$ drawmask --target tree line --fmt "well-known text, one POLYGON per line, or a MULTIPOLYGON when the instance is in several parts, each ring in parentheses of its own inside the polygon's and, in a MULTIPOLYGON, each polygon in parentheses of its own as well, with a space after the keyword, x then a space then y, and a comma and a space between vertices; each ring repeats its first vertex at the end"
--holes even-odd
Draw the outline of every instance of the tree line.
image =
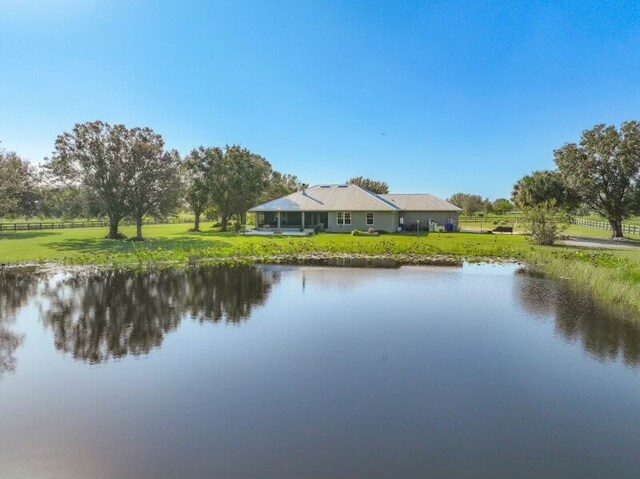
MULTIPOLYGON (((266 159, 238 145, 194 148, 184 159, 174 150, 167 150, 161 136, 149 128, 133 128, 96 121, 78 125, 57 137, 53 156, 39 170, 15 153, 0 151, 0 217, 41 215, 51 217, 108 216, 110 225, 108 238, 121 238, 118 228, 123 218, 132 218, 137 224, 137 239, 142 239, 142 224, 147 215, 165 216, 188 205, 195 217, 194 229, 199 231, 201 216, 212 207, 220 219, 222 231, 226 231, 231 218, 246 224, 246 212, 254 205, 289 194, 302 186, 296 176, 275 171, 266 159)), ((623 237, 622 221, 640 213, 640 122, 630 120, 619 127, 601 124, 583 132, 579 143, 568 143, 554 151, 556 170, 534 171, 514 184, 511 200, 502 198, 492 201, 475 194, 456 193, 447 200, 463 209, 464 214, 471 215, 481 212, 502 214, 518 208, 533 227, 534 237, 541 243, 551 243, 558 234, 558 225, 580 209, 591 209, 610 222, 614 237, 623 237)), ((388 193, 388 183, 359 176, 348 181, 376 193, 388 193)))
POLYGON ((448 202, 462 209, 462 213, 469 216, 472 216, 479 213, 495 213, 500 215, 508 213, 514 209, 514 205, 506 198, 499 198, 493 201, 488 198, 483 198, 479 195, 459 192, 461 193, 456 193, 447 199, 448 202))
POLYGON ((195 215, 194 229, 199 230, 201 215, 209 208, 213 208, 220 219, 222 231, 226 231, 230 220, 235 217, 240 222, 245 223, 247 210, 258 203, 288 194, 300 188, 301 184, 296 176, 275 171, 266 159, 238 145, 196 148, 183 159, 176 150, 168 150, 161 135, 148 128, 129 128, 120 124, 112 125, 99 121, 76 124, 71 131, 63 133, 56 138, 54 153, 40 169, 35 167, 15 153, 0 151, 0 217, 13 216, 107 216, 110 224, 108 238, 115 239, 120 238, 119 225, 124 218, 133 218, 137 227, 136 239, 143 240, 142 228, 145 217, 152 216, 164 217, 188 206, 195 215))

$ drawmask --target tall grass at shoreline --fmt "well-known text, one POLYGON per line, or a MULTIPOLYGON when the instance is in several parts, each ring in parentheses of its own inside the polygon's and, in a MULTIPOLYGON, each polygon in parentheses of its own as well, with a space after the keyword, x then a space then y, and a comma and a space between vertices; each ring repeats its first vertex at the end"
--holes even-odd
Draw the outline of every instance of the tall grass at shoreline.
POLYGON ((526 262, 531 270, 551 278, 566 280, 573 289, 586 293, 599 302, 627 312, 632 312, 637 320, 640 321, 640 263, 627 260, 623 257, 604 253, 600 259, 592 255, 586 259, 578 259, 576 255, 570 259, 563 255, 546 254, 545 252, 536 252, 529 257, 526 262))

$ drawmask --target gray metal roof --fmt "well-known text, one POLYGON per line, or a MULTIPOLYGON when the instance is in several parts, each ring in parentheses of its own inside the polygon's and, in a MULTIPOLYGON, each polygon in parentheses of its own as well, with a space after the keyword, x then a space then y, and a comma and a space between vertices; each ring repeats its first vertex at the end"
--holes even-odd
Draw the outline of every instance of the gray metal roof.
POLYGON ((333 185, 316 185, 255 207, 249 210, 253 212, 276 211, 396 211, 398 208, 378 195, 352 184, 342 185, 331 184, 333 185))
POLYGON ((425 211, 461 211, 457 207, 437 197, 427 194, 394 194, 378 195, 353 184, 333 185, 316 185, 255 207, 249 211, 254 212, 285 211, 425 211))
POLYGON ((379 196, 387 200, 396 206, 401 210, 406 211, 460 211, 462 209, 442 199, 429 194, 381 194, 379 196))

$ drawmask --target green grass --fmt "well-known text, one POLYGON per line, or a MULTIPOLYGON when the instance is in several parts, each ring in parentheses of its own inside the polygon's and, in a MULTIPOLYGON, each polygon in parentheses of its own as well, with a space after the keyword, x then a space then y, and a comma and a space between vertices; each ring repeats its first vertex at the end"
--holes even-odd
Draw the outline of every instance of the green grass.
MULTIPOLYGON (((563 234, 571 236, 583 238, 606 239, 611 239, 611 233, 610 231, 591 228, 572 224, 567 227, 564 231, 563 234)), ((640 241, 640 235, 634 235, 625 233, 625 237, 631 240, 640 241)))
MULTIPOLYGON (((156 261, 185 261, 191 258, 282 255, 324 253, 345 253, 375 255, 398 254, 410 254, 431 255, 443 254, 470 257, 522 258, 532 247, 523 236, 510 236, 434 233, 416 238, 415 234, 397 235, 382 235, 378 237, 360 237, 347 234, 323 234, 307 238, 243 236, 231 232, 223 233, 212 230, 209 224, 204 224, 200 233, 187 231, 191 225, 179 224, 175 225, 149 225, 144 227, 144 235, 150 239, 144 242, 126 241, 115 241, 104 239, 107 230, 101 228, 0 233, 0 263, 33 262, 59 262, 69 264, 105 264, 156 261)), ((124 227, 121 232, 129 236, 135 236, 135 227, 124 227)))
MULTIPOLYGON (((581 216, 577 219, 596 221, 607 223, 607 220, 602 217, 598 215, 589 215, 585 216, 581 216)), ((623 221, 625 222, 623 223, 634 225, 640 225, 640 216, 636 216, 623 221)))
MULTIPOLYGON (((322 254, 346 254, 380 256, 417 255, 422 256, 447 256, 466 260, 511 259, 524 261, 551 276, 566 278, 573 284, 610 303, 620 303, 634 308, 640 313, 640 251, 589 249, 557 246, 545 247, 533 245, 525 235, 486 235, 470 233, 433 233, 418 237, 414 234, 384 235, 376 237, 360 237, 347 234, 323 234, 307 238, 277 237, 253 237, 215 231, 206 222, 199 233, 189 231, 190 224, 150 225, 144 227, 144 235, 150 239, 143 242, 105 240, 106 230, 101 228, 0 233, 0 263, 53 262, 67 264, 120 266, 125 265, 146 265, 173 261, 186 262, 192 259, 266 259, 276 256, 292 256, 322 254)), ((135 236, 135 227, 124 227, 121 232, 129 236, 135 236)), ((606 233, 607 232, 583 228, 588 232, 606 233)))

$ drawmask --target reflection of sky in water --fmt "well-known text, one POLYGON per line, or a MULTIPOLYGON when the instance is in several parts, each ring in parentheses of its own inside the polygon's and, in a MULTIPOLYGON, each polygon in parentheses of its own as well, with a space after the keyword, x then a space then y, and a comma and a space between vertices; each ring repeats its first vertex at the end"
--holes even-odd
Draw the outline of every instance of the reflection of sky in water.
POLYGON ((55 276, 45 282, 33 277, 22 284, 23 291, 0 289, 1 327, 25 339, 13 353, 17 370, 0 379, 0 477, 134 477, 138 478, 215 477, 436 477, 636 477, 640 389, 638 366, 639 326, 613 318, 555 282, 516 273, 518 266, 466 265, 462 268, 408 267, 397 269, 365 269, 306 267, 168 270, 151 275, 55 276))

